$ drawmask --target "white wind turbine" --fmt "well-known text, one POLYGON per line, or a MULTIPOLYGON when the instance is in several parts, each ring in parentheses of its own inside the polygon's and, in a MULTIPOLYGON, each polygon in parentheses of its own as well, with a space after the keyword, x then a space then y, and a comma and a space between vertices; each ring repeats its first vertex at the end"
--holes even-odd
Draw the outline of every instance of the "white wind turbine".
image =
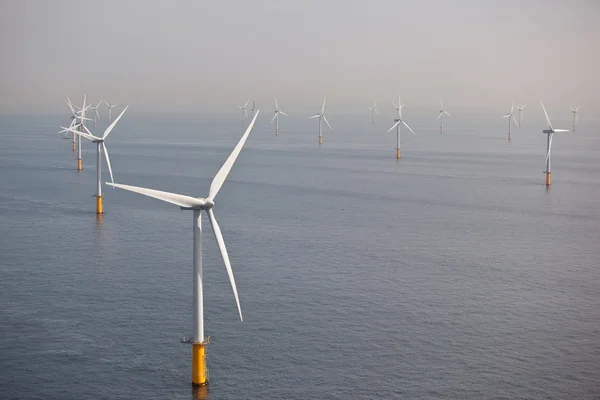
POLYGON ((548 125, 548 129, 543 130, 543 134, 547 134, 547 154, 545 162, 546 185, 548 188, 551 184, 551 146, 552 142, 553 134, 559 132, 569 132, 569 130, 563 129, 554 129, 549 118, 544 106, 540 99, 540 103, 544 112, 548 125))
POLYGON ((109 123, 113 122, 112 121, 112 108, 113 108, 119 105, 117 104, 111 105, 105 101, 104 102, 108 109, 109 113, 109 123))
POLYGON ((194 385, 202 386, 208 383, 208 376, 205 363, 205 345, 209 343, 204 338, 203 305, 202 258, 202 227, 201 212, 206 211, 219 247, 233 291, 239 314, 240 320, 243 320, 236 285, 224 240, 219 226, 213 212, 214 200, 240 153, 252 129, 259 112, 258 110, 238 143, 221 168, 214 177, 210 185, 208 198, 194 197, 150 189, 120 184, 108 184, 112 186, 161 200, 178 206, 183 210, 193 210, 193 317, 194 331, 192 341, 193 348, 192 357, 192 381, 194 385))
MULTIPOLYGON (((90 104, 86 106, 86 97, 88 96, 84 95, 83 105, 78 112, 81 123, 80 122, 79 128, 81 132, 88 132, 85 124, 85 120, 91 120, 85 117, 85 112, 90 108, 90 104)), ((77 167, 78 171, 82 171, 82 162, 81 135, 77 135, 77 149, 78 153, 77 160, 77 167)), ((74 107, 79 108, 78 105, 74 107)))
POLYGON ((98 111, 99 106, 103 103, 102 102, 101 100, 95 107, 91 106, 90 105, 89 109, 94 111, 96 115, 94 118, 94 128, 96 127, 96 116, 97 118, 99 121, 100 117, 98 111))
POLYGON ((401 102, 399 95, 398 104, 392 103, 397 111, 397 117, 398 118, 394 119, 395 123, 388 131, 389 132, 396 128, 397 137, 396 158, 399 159, 401 154, 400 147, 400 123, 404 124, 415 136, 415 132, 407 125, 405 121, 403 121, 402 116, 401 109, 405 106, 401 102))
POLYGON ((247 108, 249 101, 249 99, 245 104, 244 106, 237 106, 238 108, 242 110, 242 126, 244 126, 246 121, 247 116, 248 118, 247 108))
POLYGON ((272 124, 273 120, 277 121, 276 122, 276 127, 275 132, 277 136, 279 127, 278 120, 279 114, 281 114, 285 116, 287 116, 289 115, 279 109, 278 105, 277 100, 274 96, 275 105, 276 107, 274 111, 274 115, 271 121, 272 124))
POLYGON ((308 118, 319 118, 319 135, 318 137, 319 141, 319 145, 321 145, 323 141, 322 130, 322 121, 324 120, 330 129, 331 131, 332 129, 324 114, 324 109, 326 100, 326 96, 325 95, 324 99, 321 112, 317 114, 310 117, 308 118))
POLYGON ((253 100, 253 102, 251 110, 251 118, 255 117, 254 116, 254 114, 256 109, 255 100, 253 100))
POLYGON ((372 118, 372 124, 374 124, 374 116, 375 112, 379 117, 379 114, 376 108, 376 105, 377 101, 375 101, 373 107, 368 108, 368 110, 371 110, 372 118))
MULTIPOLYGON (((81 120, 81 111, 76 111, 75 108, 80 108, 76 106, 71 102, 69 97, 67 95, 67 100, 65 100, 66 105, 67 104, 71 111, 71 122, 70 127, 80 126, 80 124, 77 124, 77 119, 81 120)), ((73 151, 76 151, 77 147, 77 137, 74 133, 73 136, 73 151)), ((84 119, 90 121, 92 120, 88 118, 87 118, 84 119)), ((58 133, 63 133, 62 131, 58 133)))
POLYGON ((578 105, 575 109, 571 108, 570 109, 573 115, 573 122, 572 127, 573 127, 572 131, 575 132, 575 128, 578 122, 578 116, 577 114, 580 107, 580 105, 578 105))
POLYGON ((114 182, 111 165, 107 149, 105 143, 106 139, 125 112, 128 107, 127 105, 118 117, 117 117, 105 131, 102 137, 98 137, 92 134, 86 129, 86 132, 80 131, 70 128, 64 128, 62 129, 73 133, 90 140, 97 145, 97 175, 96 214, 103 214, 102 194, 101 179, 102 181, 101 166, 101 155, 103 151, 104 153, 108 169, 111 177, 111 181, 114 182))
POLYGON ((511 106, 511 109, 509 113, 508 113, 501 117, 504 118, 508 118, 508 141, 510 142, 512 137, 511 136, 511 119, 514 121, 518 128, 518 126, 519 126, 513 114, 514 110, 514 99, 511 106))
POLYGON ((522 118, 522 113, 527 104, 525 104, 522 106, 521 107, 517 106, 518 116, 518 124, 517 122, 518 127, 520 127, 522 118))
POLYGON ((443 120, 444 114, 448 115, 448 116, 452 117, 450 113, 449 113, 444 109, 442 100, 440 98, 440 109, 438 118, 440 121, 440 134, 443 134, 443 120))

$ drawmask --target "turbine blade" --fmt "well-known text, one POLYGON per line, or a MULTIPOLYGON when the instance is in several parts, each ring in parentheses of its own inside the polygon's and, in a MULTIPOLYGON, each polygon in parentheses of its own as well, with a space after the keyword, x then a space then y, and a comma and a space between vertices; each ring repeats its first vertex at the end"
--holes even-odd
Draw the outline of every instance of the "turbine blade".
POLYGON ((214 215, 213 209, 209 209, 207 212, 209 217, 209 220, 211 225, 220 250, 222 255, 229 279, 231 284, 241 321, 243 321, 242 313, 237 290, 234 277, 225 243, 219 226, 214 215))
POLYGON ((278 114, 278 112, 276 111, 271 121, 269 122, 271 123, 275 120, 278 114))
POLYGON ((412 135, 416 135, 414 131, 403 121, 400 121, 414 134, 412 135))
POLYGON ((112 170, 110 161, 107 149, 105 143, 106 142, 102 142, 103 151, 105 156, 106 161, 111 178, 111 181, 114 185, 114 180, 112 170))
POLYGON ((398 110, 399 108, 399 106, 392 102, 392 104, 395 108, 396 109, 398 110))
POLYGON ((325 95, 322 107, 321 115, 322 114, 324 113, 324 109, 326 101, 326 97, 325 95))
POLYGON ((273 96, 275 103, 277 111, 279 109, 277 100, 275 96, 273 96))
POLYGON ((106 182, 107 185, 140 194, 160 200, 182 207, 189 208, 203 206, 206 204, 205 200, 189 196, 183 195, 151 189, 133 186, 106 182))
POLYGON ((553 129, 553 132, 570 132, 570 130, 566 129, 553 129))
POLYGON ((70 132, 81 136, 89 140, 95 141, 97 140, 101 140, 101 139, 97 137, 92 135, 85 132, 83 132, 70 128, 60 127, 64 130, 60 132, 70 132))
POLYGON ((375 107, 374 109, 375 113, 379 116, 380 115, 377 109, 375 107))
POLYGON ((514 116, 515 115, 511 115, 512 119, 517 127, 520 127, 517 121, 514 116))
POLYGON ((543 104, 541 100, 540 99, 540 103, 543 109, 548 125, 548 127, 551 129, 549 130, 553 130, 552 125, 550 121, 549 117, 543 104))
POLYGON ((550 157, 552 141, 553 139, 553 134, 550 134, 549 146, 546 159, 545 162, 546 164, 547 162, 549 157, 550 157))
POLYGON ((209 191, 209 199, 213 200, 219 191, 224 182, 228 175, 244 145, 249 135, 252 130, 259 113, 258 109, 251 122, 248 126, 244 134, 227 159, 221 168, 217 173, 213 179, 210 186, 209 191))
POLYGON ((309 119, 314 118, 320 117, 321 115, 322 114, 318 114, 313 116, 308 117, 309 119))
POLYGON ((324 115, 322 115, 323 119, 326 123, 330 129, 331 131, 332 129, 332 127, 331 126, 324 115))
POLYGON ((452 117, 452 115, 446 111, 444 111, 445 114, 451 117, 452 117))
POLYGON ((389 132, 391 131, 398 126, 401 122, 400 120, 396 122, 388 131, 389 132))
POLYGON ((442 117, 443 113, 444 112, 440 112, 437 119, 438 120, 442 117))
POLYGON ((246 108, 249 102, 249 101, 248 99, 243 108, 246 108))
POLYGON ((105 131, 103 136, 102 139, 106 139, 107 137, 111 132, 116 124, 120 119, 128 108, 128 106, 127 105, 118 117, 117 117, 105 131))
POLYGON ((282 111, 279 111, 279 113, 285 116, 289 116, 289 115, 282 111))

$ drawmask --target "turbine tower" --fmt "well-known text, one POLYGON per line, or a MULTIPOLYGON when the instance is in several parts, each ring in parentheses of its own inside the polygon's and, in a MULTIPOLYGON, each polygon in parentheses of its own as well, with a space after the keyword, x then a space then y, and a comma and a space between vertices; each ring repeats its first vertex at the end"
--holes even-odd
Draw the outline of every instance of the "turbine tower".
POLYGON ((98 109, 102 101, 101 101, 94 107, 90 106, 89 109, 94 111, 96 115, 94 118, 94 128, 96 127, 96 116, 99 121, 100 117, 98 112, 98 109))
POLYGON ((245 126, 246 119, 248 116, 247 110, 247 106, 249 102, 249 99, 245 104, 244 106, 237 106, 238 108, 242 110, 242 127, 245 126))
POLYGON ((323 141, 322 130, 322 121, 324 120, 328 126, 331 131, 332 129, 324 114, 324 109, 326 100, 326 96, 325 95, 324 99, 321 112, 313 116, 309 117, 310 118, 319 118, 319 134, 318 138, 319 142, 319 145, 321 145, 323 141))
POLYGON ((236 285, 227 251, 220 228, 213 212, 214 200, 234 164, 246 141, 252 129, 259 112, 258 110, 238 143, 212 181, 206 198, 189 196, 150 189, 120 184, 108 184, 112 186, 161 200, 178 206, 183 210, 193 211, 193 316, 194 333, 191 340, 192 348, 192 383, 196 386, 205 386, 208 382, 208 374, 205 361, 205 346, 210 342, 204 338, 203 303, 202 260, 202 225, 201 212, 206 211, 219 247, 233 291, 239 314, 240 320, 243 320, 236 285))
POLYGON ((510 112, 504 115, 502 118, 508 118, 508 140, 510 143, 512 138, 511 135, 511 119, 514 121, 517 126, 519 126, 513 114, 514 110, 514 100, 512 103, 510 112))
POLYGON ((405 106, 401 102, 399 95, 398 104, 392 103, 397 111, 397 117, 398 118, 394 119, 395 123, 388 131, 389 132, 396 128, 397 139, 396 156, 397 159, 400 159, 401 154, 400 145, 400 123, 404 124, 411 132, 415 135, 414 131, 407 125, 405 121, 403 121, 402 116, 401 109, 405 106))
POLYGON ((579 104, 575 109, 571 108, 570 109, 573 115, 573 122, 572 127, 573 127, 572 131, 575 132, 575 129, 578 122, 578 116, 577 114, 580 107, 579 104))
POLYGON ((440 134, 443 134, 443 120, 444 114, 445 114, 451 117, 451 114, 450 114, 446 111, 444 109, 442 100, 440 98, 440 109, 438 118, 440 121, 440 134))
MULTIPOLYGON (((90 107, 88 104, 86 107, 86 100, 87 96, 84 95, 83 105, 79 111, 80 115, 79 117, 81 122, 79 126, 80 132, 85 132, 88 130, 85 126, 85 121, 90 119, 85 117, 85 113, 90 107)), ((82 170, 82 153, 81 146, 82 144, 81 139, 81 135, 77 135, 77 149, 78 153, 77 158, 77 170, 80 171, 82 170)), ((80 107, 74 106, 78 108, 80 107)))
POLYGON ((111 177, 111 181, 114 182, 111 165, 107 149, 105 143, 106 139, 129 106, 126 106, 125 108, 113 123, 106 129, 102 137, 98 137, 90 133, 89 131, 85 132, 63 127, 63 130, 69 131, 80 136, 90 140, 97 145, 97 183, 96 206, 96 214, 103 214, 102 190, 101 183, 102 178, 101 169, 101 160, 102 152, 104 152, 105 157, 108 169, 111 177))
POLYGON ((517 105, 518 117, 518 126, 519 128, 521 124, 522 114, 522 113, 527 104, 522 105, 524 106, 518 107, 517 105))
POLYGON ((112 117, 111 119, 112 113, 112 108, 116 107, 119 104, 111 105, 105 101, 104 102, 107 107, 109 111, 109 125, 112 121, 112 117))
POLYGON ((251 110, 251 118, 253 118, 255 113, 256 108, 255 104, 255 100, 253 100, 253 102, 251 110))
POLYGON ((554 129, 549 118, 544 106, 541 100, 540 101, 541 105, 545 115, 548 125, 548 129, 543 130, 543 134, 547 134, 547 154, 545 162, 545 166, 546 170, 544 171, 546 175, 546 187, 550 187, 551 183, 551 146, 552 142, 553 134, 559 132, 569 132, 569 130, 563 129, 554 129))
POLYGON ((375 101, 373 107, 368 108, 368 110, 371 110, 372 118, 372 124, 374 124, 374 116, 375 112, 379 117, 379 114, 376 108, 376 105, 377 101, 375 101))
POLYGON ((276 122, 276 127, 275 131, 277 137, 278 134, 278 131, 279 127, 278 120, 279 114, 281 114, 285 116, 288 116, 285 112, 281 111, 278 106, 277 100, 274 96, 275 105, 276 107, 274 111, 274 115, 271 121, 272 124, 273 120, 277 121, 276 122))

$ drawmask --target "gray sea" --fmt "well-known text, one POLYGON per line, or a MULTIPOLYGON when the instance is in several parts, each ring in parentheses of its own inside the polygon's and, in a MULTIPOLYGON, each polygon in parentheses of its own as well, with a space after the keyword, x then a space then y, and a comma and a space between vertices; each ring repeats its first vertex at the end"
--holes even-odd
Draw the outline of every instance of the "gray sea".
MULTIPOLYGON (((393 123, 391 112, 370 125, 370 115, 327 115, 334 131, 324 130, 324 145, 317 146, 317 122, 299 113, 281 119, 277 138, 265 109, 229 177, 216 199, 215 212, 226 240, 245 318, 240 323, 228 278, 209 224, 204 219, 205 328, 212 341, 207 348, 210 383, 206 390, 194 390, 191 385, 191 348, 179 339, 192 333, 192 213, 156 200, 104 186, 104 216, 95 216, 95 147, 83 142, 83 171, 78 173, 70 142, 55 133, 69 121, 68 114, 0 117, 0 398, 5 399, 375 399, 600 399, 600 122, 583 118, 576 132, 554 136, 551 189, 544 186, 545 135, 542 111, 531 107, 509 145, 506 124, 498 112, 453 110, 441 136, 435 114, 404 114, 418 135, 402 132, 402 159, 395 160, 395 133, 385 133, 393 123)), ((107 140, 116 182, 205 197, 211 180, 239 139, 242 125, 238 114, 141 114, 130 108, 107 140)), ((554 126, 570 128, 568 109, 561 115, 551 109, 554 126)), ((105 114, 97 129, 101 133, 107 125, 105 114)), ((110 180, 103 164, 104 181, 110 180)))

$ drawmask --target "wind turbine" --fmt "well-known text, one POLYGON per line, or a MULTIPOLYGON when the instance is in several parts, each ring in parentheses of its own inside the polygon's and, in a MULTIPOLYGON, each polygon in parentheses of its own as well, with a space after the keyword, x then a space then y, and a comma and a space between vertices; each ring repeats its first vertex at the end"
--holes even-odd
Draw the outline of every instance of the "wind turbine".
POLYGON ((202 263, 202 226, 201 211, 206 211, 221 253, 233 291, 239 314, 241 320, 243 320, 236 285, 227 251, 220 228, 213 212, 214 200, 234 164, 246 141, 252 129, 259 112, 257 112, 240 140, 212 181, 206 198, 189 196, 127 185, 107 183, 108 185, 130 191, 170 203, 178 206, 183 210, 193 210, 193 318, 194 332, 191 341, 193 347, 192 354, 192 384, 198 386, 205 386, 208 382, 208 375, 205 362, 205 347, 209 342, 204 338, 202 263))
POLYGON ((440 100, 440 109, 438 118, 440 121, 440 134, 443 134, 443 118, 444 114, 445 114, 451 117, 451 114, 444 110, 443 103, 441 99, 440 100))
MULTIPOLYGON (((65 100, 65 102, 68 106, 70 109, 72 114, 71 117, 71 121, 72 119, 71 126, 75 126, 78 125, 72 122, 76 120, 81 117, 77 114, 80 114, 80 111, 76 111, 75 109, 76 105, 75 107, 70 100, 70 99, 67 95, 67 100, 65 100)), ((77 137, 74 133, 73 136, 73 144, 72 148, 75 152, 77 148, 77 137)))
MULTIPOLYGON (((90 105, 89 109, 94 111, 97 117, 97 119, 100 119, 99 115, 98 110, 99 107, 102 102, 101 100, 95 107, 91 106, 90 105)), ((94 117, 94 129, 96 126, 96 117, 94 117)))
POLYGON ((319 145, 321 145, 323 141, 322 132, 322 121, 324 120, 330 129, 331 131, 332 129, 324 114, 324 109, 326 100, 326 96, 325 95, 324 99, 321 112, 320 113, 310 117, 308 118, 319 118, 319 137, 318 135, 319 141, 319 145))
POLYGON ((575 128, 578 122, 578 118, 577 113, 580 107, 580 105, 578 105, 576 109, 570 108, 570 109, 573 114, 573 127, 572 131, 575 132, 575 128))
POLYGON ((255 109, 256 111, 255 102, 253 99, 253 102, 251 110, 251 117, 252 119, 254 117, 255 109))
POLYGON ((368 110, 371 110, 372 116, 372 124, 374 124, 374 116, 375 112, 379 117, 379 114, 376 108, 376 104, 377 102, 375 100, 373 107, 368 108, 368 110))
POLYGON ((514 99, 511 106, 511 109, 509 113, 505 114, 502 118, 508 118, 508 141, 511 142, 511 117, 517 126, 519 126, 513 114, 514 110, 514 99))
MULTIPOLYGON (((85 121, 90 119, 85 117, 85 112, 91 107, 86 105, 86 95, 84 95, 84 99, 83 104, 79 111, 80 115, 79 117, 81 122, 79 126, 80 132, 89 132, 85 126, 85 121)), ((81 135, 77 135, 77 149, 78 153, 77 160, 77 166, 78 164, 77 170, 80 171, 82 170, 82 166, 81 135)), ((74 106, 78 108, 80 107, 74 106)))
POLYGON ((109 172, 111 177, 111 181, 114 182, 111 165, 107 149, 105 143, 106 139, 129 106, 126 107, 110 126, 105 131, 102 137, 95 136, 88 131, 87 132, 79 131, 69 128, 63 128, 63 130, 72 132, 80 137, 83 137, 90 140, 97 145, 97 183, 96 206, 96 214, 103 214, 102 194, 101 181, 102 180, 101 173, 101 155, 103 151, 104 153, 109 172))
POLYGON ((244 126, 246 121, 246 119, 248 116, 247 110, 247 106, 249 102, 249 99, 245 104, 244 106, 237 106, 238 108, 242 110, 242 126, 244 126))
POLYGON ((522 114, 522 113, 527 104, 522 105, 524 106, 520 106, 522 107, 517 106, 518 116, 518 126, 519 128, 521 124, 522 114))
POLYGON ((118 104, 112 105, 111 105, 105 101, 104 102, 108 108, 109 112, 109 123, 113 122, 112 121, 111 114, 112 116, 112 108, 113 108, 119 105, 118 104))
POLYGON ((405 106, 401 102, 399 95, 398 104, 392 103, 397 111, 397 117, 398 118, 394 119, 395 123, 388 131, 389 132, 396 128, 397 138, 397 144, 396 151, 397 149, 396 158, 400 159, 401 152, 400 149, 400 123, 404 124, 411 132, 415 135, 414 131, 410 128, 402 118, 401 109, 405 106))
POLYGON ((276 108, 274 111, 274 115, 271 121, 272 124, 273 120, 277 121, 276 122, 276 127, 275 131, 277 137, 278 134, 278 120, 279 114, 281 114, 285 116, 288 116, 285 112, 281 111, 278 106, 277 99, 274 97, 273 96, 275 103, 276 108))
POLYGON ((551 182, 551 146, 552 142, 553 134, 559 132, 569 132, 569 130, 563 129, 554 129, 549 118, 545 108, 541 100, 540 101, 541 105, 545 115, 548 125, 548 129, 543 130, 543 134, 547 134, 547 154, 545 164, 546 170, 544 171, 546 175, 546 186, 550 188, 551 182))

